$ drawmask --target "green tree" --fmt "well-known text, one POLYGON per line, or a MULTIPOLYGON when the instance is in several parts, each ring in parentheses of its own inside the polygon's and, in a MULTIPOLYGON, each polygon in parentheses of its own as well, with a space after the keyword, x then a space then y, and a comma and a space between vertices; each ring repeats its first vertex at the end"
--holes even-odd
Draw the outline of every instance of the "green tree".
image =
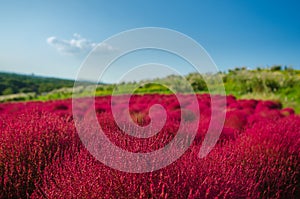
POLYGON ((15 93, 13 89, 10 87, 7 88, 2 91, 3 96, 4 95, 8 95, 13 94, 15 93))

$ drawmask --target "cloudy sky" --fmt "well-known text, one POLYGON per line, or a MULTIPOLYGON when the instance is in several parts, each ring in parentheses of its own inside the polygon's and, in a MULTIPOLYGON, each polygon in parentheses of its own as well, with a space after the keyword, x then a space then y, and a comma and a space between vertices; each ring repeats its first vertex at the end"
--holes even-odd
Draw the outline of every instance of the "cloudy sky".
MULTIPOLYGON (((247 1, 232 0, 224 1, 211 0, 195 1, 142 1, 138 0, 122 1, 43 1, 10 1, 0 1, 0 71, 7 71, 30 74, 59 77, 74 79, 81 64, 90 50, 94 48, 98 43, 120 32, 130 29, 144 27, 162 27, 176 30, 187 35, 195 40, 204 47, 221 71, 238 66, 246 66, 252 68, 259 66, 268 66, 279 64, 300 68, 300 4, 296 1, 261 1, 257 0, 247 1)), ((101 49, 103 53, 113 52, 117 47, 104 44, 101 49)), ((108 81, 113 81, 114 75, 107 75, 108 81)), ((178 70, 185 71, 184 67, 178 70)))

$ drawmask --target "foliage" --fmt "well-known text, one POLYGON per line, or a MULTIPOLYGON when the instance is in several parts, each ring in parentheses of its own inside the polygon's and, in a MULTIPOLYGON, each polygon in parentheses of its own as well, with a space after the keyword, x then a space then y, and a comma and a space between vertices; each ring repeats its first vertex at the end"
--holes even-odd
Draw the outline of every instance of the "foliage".
POLYGON ((62 79, 54 78, 47 78, 31 75, 22 75, 10 73, 6 73, 0 72, 0 94, 4 95, 20 93, 27 93, 34 92, 38 94, 40 94, 64 87, 73 87, 75 81, 62 79))
MULTIPOLYGON (((43 102, 9 103, 0 104, 0 198, 295 198, 299 195, 300 141, 300 118, 294 114, 293 109, 281 109, 280 102, 253 100, 238 100, 232 96, 227 96, 227 107, 225 125, 222 131, 221 136, 216 146, 206 158, 200 160, 197 155, 209 124, 211 111, 210 102, 211 97, 207 94, 197 95, 201 116, 198 132, 191 146, 182 157, 172 164, 160 170, 141 174, 125 173, 108 167, 95 159, 82 144, 77 135, 72 117, 72 111, 71 100, 60 100, 43 102)), ((147 125, 150 121, 148 115, 150 106, 159 102, 165 109, 168 117, 163 129, 154 136, 147 139, 135 138, 126 134, 117 127, 111 113, 110 96, 97 97, 95 104, 83 104, 81 125, 87 134, 92 127, 88 118, 91 108, 95 108, 99 122, 109 139, 118 146, 133 152, 147 152, 159 149, 169 142, 175 135, 181 120, 181 111, 188 116, 186 122, 192 125, 195 121, 192 116, 194 106, 189 103, 191 95, 186 95, 184 104, 180 107, 174 95, 135 95, 131 97, 129 110, 134 121, 140 125, 147 125)), ((114 104, 119 111, 125 108, 120 104, 114 104)), ((135 128, 128 125, 128 129, 135 130, 135 128)), ((122 96, 116 96, 119 100, 123 100, 122 96)), ((155 117, 161 117, 154 112, 155 117)), ((88 142, 95 142, 94 138, 88 142)), ((108 150, 107 157, 111 154, 108 150)), ((188 128, 185 133, 189 133, 188 128)))

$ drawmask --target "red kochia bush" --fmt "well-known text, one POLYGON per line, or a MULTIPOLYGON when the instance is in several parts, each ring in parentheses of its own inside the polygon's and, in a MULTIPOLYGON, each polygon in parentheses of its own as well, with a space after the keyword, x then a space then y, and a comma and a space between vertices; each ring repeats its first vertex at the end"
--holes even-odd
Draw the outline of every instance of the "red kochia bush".
POLYGON ((227 112, 227 113, 224 126, 227 127, 229 127, 235 129, 241 130, 247 123, 247 114, 246 114, 242 111, 237 110, 235 111, 231 111, 227 112))
POLYGON ((280 113, 285 116, 294 115, 295 113, 295 111, 291 108, 285 108, 281 110, 280 113))
POLYGON ((244 100, 240 100, 239 99, 238 104, 245 109, 246 108, 248 108, 255 109, 256 105, 257 105, 258 101, 253 99, 248 100, 242 99, 244 100))
POLYGON ((280 102, 270 101, 262 101, 258 102, 258 103, 256 107, 256 110, 259 111, 266 109, 280 109, 282 106, 280 102))
POLYGON ((0 198, 26 198, 34 191, 36 181, 42 173, 45 167, 51 164, 52 160, 61 156, 64 151, 73 149, 75 135, 73 124, 53 114, 33 110, 30 112, 24 111, 14 115, 1 115, 0 117, 2 121, 1 126, 0 140, 1 144, 0 149, 0 198))

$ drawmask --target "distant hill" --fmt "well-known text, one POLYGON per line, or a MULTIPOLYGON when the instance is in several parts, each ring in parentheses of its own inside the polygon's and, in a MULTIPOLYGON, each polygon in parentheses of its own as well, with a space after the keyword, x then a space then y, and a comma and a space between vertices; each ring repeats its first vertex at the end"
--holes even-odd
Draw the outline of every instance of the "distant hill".
POLYGON ((0 72, 0 95, 8 95, 20 93, 35 93, 40 94, 45 92, 49 92, 53 90, 65 87, 73 87, 74 82, 75 81, 56 78, 52 78, 30 75, 24 75, 12 73, 8 73, 0 72))

